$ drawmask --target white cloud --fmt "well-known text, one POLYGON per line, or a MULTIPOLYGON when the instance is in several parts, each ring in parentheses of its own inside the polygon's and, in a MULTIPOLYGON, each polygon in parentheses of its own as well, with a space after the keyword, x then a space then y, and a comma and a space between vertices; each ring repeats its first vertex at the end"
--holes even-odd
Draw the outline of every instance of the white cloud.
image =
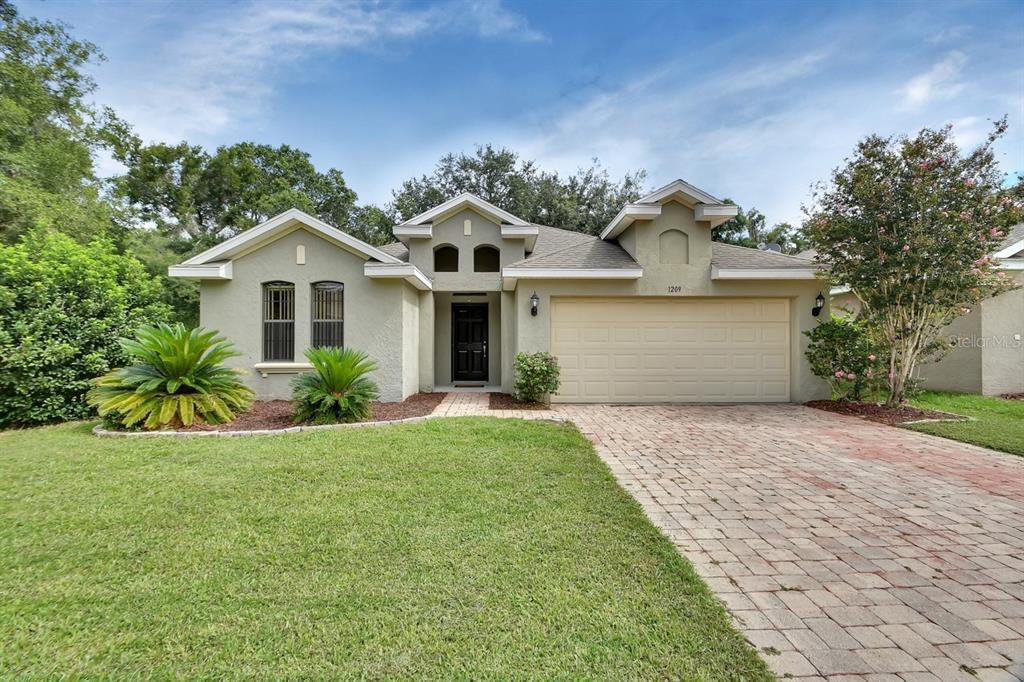
POLYGON ((934 44, 942 44, 955 42, 959 42, 971 32, 971 27, 968 25, 953 25, 937 31, 928 38, 927 42, 934 44))
POLYGON ((912 78, 900 89, 899 93, 902 97, 901 107, 905 109, 914 109, 932 101, 951 99, 962 91, 966 85, 960 80, 963 69, 967 62, 966 55, 958 51, 952 51, 927 71, 912 78))
POLYGON ((457 0, 444 5, 424 6, 342 0, 321 0, 304 4, 275 4, 255 1, 248 4, 220 9, 195 21, 201 26, 168 35, 163 43, 154 46, 150 58, 101 75, 101 96, 136 127, 145 140, 174 141, 203 134, 215 134, 241 119, 256 116, 275 91, 275 77, 301 61, 343 49, 374 49, 383 44, 407 40, 432 32, 466 32, 484 37, 527 42, 543 40, 545 36, 529 27, 526 19, 504 8, 498 0, 457 0))
POLYGON ((738 70, 723 81, 723 86, 731 91, 738 92, 780 86, 793 80, 812 75, 821 69, 830 55, 827 51, 822 50, 812 52, 787 60, 763 62, 738 70))

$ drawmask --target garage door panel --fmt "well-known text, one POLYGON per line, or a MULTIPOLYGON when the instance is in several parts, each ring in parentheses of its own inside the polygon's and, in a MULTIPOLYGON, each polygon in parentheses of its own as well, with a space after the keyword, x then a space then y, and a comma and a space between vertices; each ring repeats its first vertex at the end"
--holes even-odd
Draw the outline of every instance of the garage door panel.
POLYGON ((776 402, 789 400, 790 330, 788 301, 779 299, 562 299, 552 299, 552 350, 562 365, 562 387, 556 401, 564 402, 776 402))

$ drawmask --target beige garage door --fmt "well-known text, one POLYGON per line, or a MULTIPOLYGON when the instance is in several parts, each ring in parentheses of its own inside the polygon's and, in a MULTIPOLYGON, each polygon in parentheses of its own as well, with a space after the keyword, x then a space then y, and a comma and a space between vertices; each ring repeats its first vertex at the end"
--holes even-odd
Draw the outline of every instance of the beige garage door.
POLYGON ((562 383, 555 402, 655 403, 660 402, 785 402, 789 400, 790 354, 789 302, 784 299, 696 299, 616 298, 552 299, 551 324, 552 353, 558 357, 562 368, 562 383))

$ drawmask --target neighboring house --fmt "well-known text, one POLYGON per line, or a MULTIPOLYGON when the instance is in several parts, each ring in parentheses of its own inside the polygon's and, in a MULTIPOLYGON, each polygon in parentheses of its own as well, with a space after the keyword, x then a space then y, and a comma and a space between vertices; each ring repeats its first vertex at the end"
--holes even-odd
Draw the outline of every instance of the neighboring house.
POLYGON ((397 401, 419 391, 447 390, 454 386, 482 386, 511 391, 514 357, 518 351, 550 351, 560 360, 562 386, 554 401, 630 403, 803 401, 827 395, 823 383, 813 376, 804 355, 806 340, 802 332, 814 324, 813 308, 821 287, 813 261, 713 242, 710 229, 734 216, 737 209, 679 179, 622 209, 599 237, 531 223, 466 193, 394 227, 395 243, 376 248, 297 210, 288 211, 170 269, 171 276, 201 280, 200 324, 222 331, 243 353, 234 364, 251 372, 246 380, 261 398, 288 398, 291 376, 307 369, 302 350, 312 345, 347 345, 367 351, 380 365, 375 377, 384 400, 397 401))
MULTIPOLYGON (((956 319, 945 330, 954 348, 939 361, 921 366, 919 376, 923 386, 930 389, 992 395, 1024 392, 1024 289, 1017 289, 982 302, 968 313, 956 319)), ((1024 286, 1024 222, 1012 228, 995 256, 999 261, 998 269, 1024 286)), ((847 287, 831 289, 832 309, 841 314, 845 311, 854 314, 859 310, 859 302, 847 287)))

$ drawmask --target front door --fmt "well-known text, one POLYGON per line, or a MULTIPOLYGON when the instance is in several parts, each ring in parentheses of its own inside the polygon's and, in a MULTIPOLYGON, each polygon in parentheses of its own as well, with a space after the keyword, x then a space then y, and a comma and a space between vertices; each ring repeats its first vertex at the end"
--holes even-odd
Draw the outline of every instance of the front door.
POLYGON ((486 382, 488 378, 488 303, 457 303, 452 305, 452 382, 477 381, 486 382))

